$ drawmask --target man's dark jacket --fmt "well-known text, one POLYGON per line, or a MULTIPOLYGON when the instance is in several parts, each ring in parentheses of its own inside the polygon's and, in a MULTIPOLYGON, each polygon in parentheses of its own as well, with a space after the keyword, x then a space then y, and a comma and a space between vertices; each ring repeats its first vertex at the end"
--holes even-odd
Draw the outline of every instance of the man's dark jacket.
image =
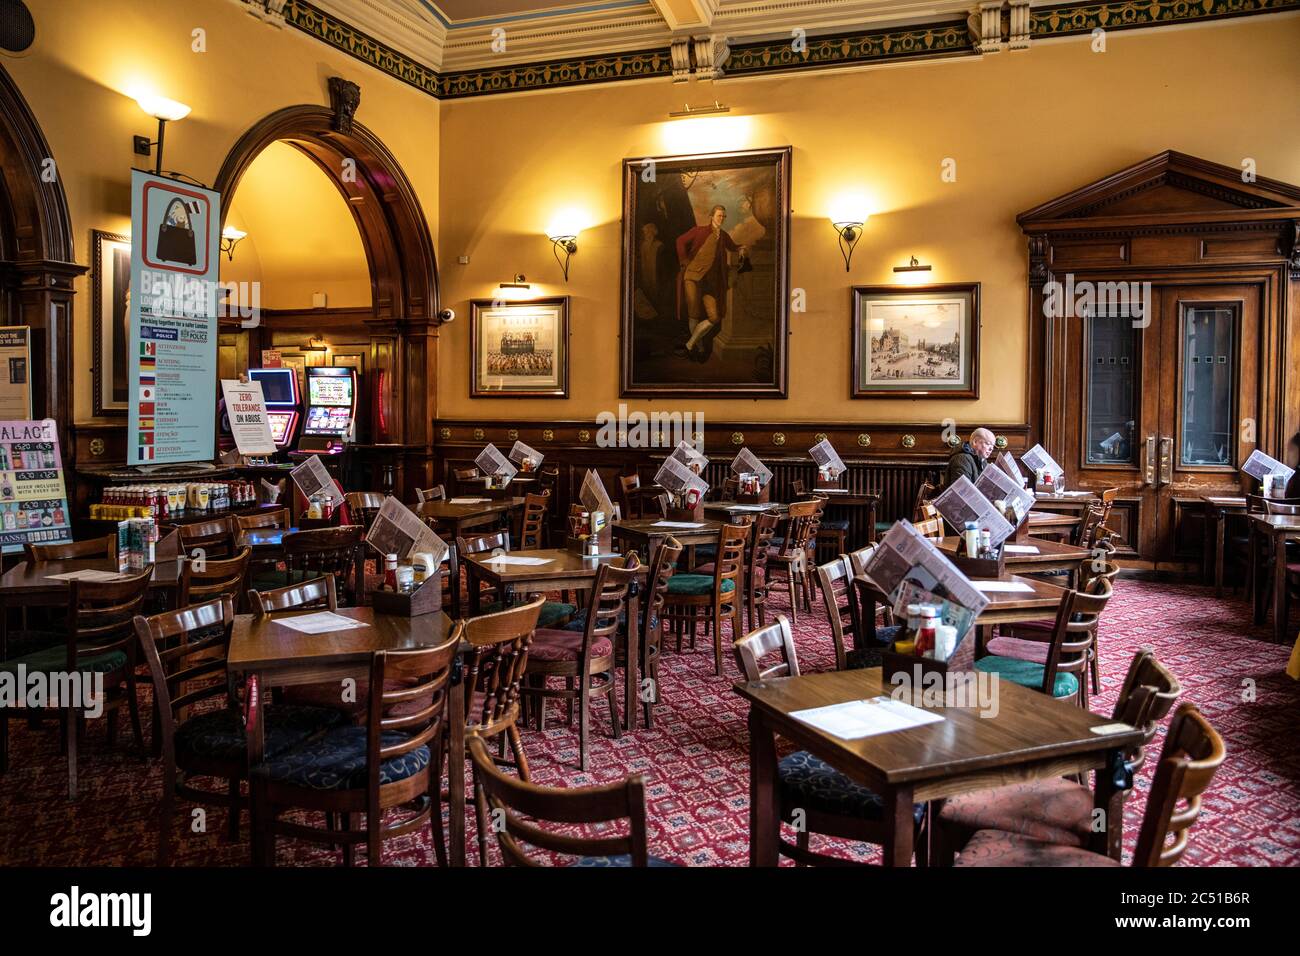
POLYGON ((965 442, 960 449, 956 450, 950 457, 948 464, 945 486, 949 486, 963 475, 973 482, 977 481, 987 462, 979 456, 969 443, 965 442))

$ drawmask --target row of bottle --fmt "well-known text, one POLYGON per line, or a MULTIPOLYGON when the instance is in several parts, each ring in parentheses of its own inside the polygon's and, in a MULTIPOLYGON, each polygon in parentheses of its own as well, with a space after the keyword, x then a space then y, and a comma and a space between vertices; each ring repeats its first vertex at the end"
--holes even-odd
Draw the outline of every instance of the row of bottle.
POLYGON ((0 505, 0 527, 8 531, 55 527, 61 527, 66 525, 64 508, 60 505, 52 509, 20 504, 7 504, 0 505))
POLYGON ((957 640, 956 628, 942 623, 938 608, 928 604, 908 604, 907 609, 907 621, 903 631, 894 644, 895 653, 931 658, 941 661, 947 661, 955 651, 957 640))
POLYGON ((42 443, 34 447, 22 448, 16 445, 0 444, 0 471, 49 470, 56 468, 56 458, 53 443, 42 443))
POLYGON ((233 480, 223 482, 147 485, 114 486, 105 489, 102 502, 104 506, 143 508, 152 516, 162 519, 187 513, 217 512, 258 503, 255 485, 251 481, 233 480))

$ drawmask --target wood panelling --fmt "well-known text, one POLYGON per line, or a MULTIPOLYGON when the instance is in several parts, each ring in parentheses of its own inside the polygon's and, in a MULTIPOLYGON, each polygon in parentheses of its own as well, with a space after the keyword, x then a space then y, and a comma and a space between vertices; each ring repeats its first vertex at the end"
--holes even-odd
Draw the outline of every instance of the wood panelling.
POLYGON ((1110 240, 1100 241, 1066 241, 1053 245, 1052 264, 1058 269, 1067 269, 1074 266, 1123 265, 1129 261, 1128 242, 1110 240))

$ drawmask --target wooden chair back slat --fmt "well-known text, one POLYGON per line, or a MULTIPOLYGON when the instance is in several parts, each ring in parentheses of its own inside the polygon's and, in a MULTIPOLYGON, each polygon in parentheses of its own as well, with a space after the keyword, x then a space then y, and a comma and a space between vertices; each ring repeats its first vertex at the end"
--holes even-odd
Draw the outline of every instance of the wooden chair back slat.
POLYGON ((821 593, 830 624, 836 657, 836 669, 841 670, 847 669, 847 636, 856 635, 857 628, 853 594, 852 573, 848 555, 842 555, 837 559, 818 566, 816 570, 821 593))
POLYGON ((238 532, 234 521, 229 516, 215 519, 178 526, 179 536, 182 553, 188 556, 209 559, 218 559, 230 557, 234 552, 234 543, 238 532))
POLYGON ((527 656, 544 599, 540 594, 530 602, 499 612, 465 620, 461 638, 474 649, 467 657, 466 670, 465 718, 470 727, 478 727, 489 736, 493 735, 501 724, 512 722, 518 715, 520 689, 527 663, 527 656), (473 714, 476 695, 481 695, 478 715, 473 714))
POLYGON ((445 485, 439 484, 427 489, 416 489, 417 500, 417 504, 421 504, 425 502, 443 500, 447 499, 445 485))
POLYGON ((345 493, 345 500, 348 507, 349 517, 368 532, 380 510, 389 496, 379 492, 367 491, 353 491, 345 493))
POLYGON ((237 607, 242 600, 247 583, 247 578, 252 552, 250 547, 244 546, 234 557, 226 559, 206 559, 182 558, 179 593, 179 604, 183 606, 210 600, 222 594, 230 595, 237 607))
POLYGON ((79 659, 119 651, 126 653, 131 668, 136 660, 133 620, 143 607, 153 572, 152 564, 142 571, 114 581, 73 580, 69 582, 69 612, 67 640, 67 667, 70 672, 79 670, 79 659))
POLYGON ((110 534, 103 537, 68 543, 24 543, 24 555, 26 562, 34 564, 63 560, 94 559, 102 558, 112 560, 118 558, 118 544, 116 534, 110 534))
POLYGON ((237 532, 241 532, 259 529, 271 529, 286 530, 290 528, 290 514, 288 508, 279 508, 256 512, 255 514, 234 516, 237 532))
POLYGON ((338 609, 336 584, 333 575, 326 575, 281 588, 264 591, 249 590, 247 594, 250 610, 259 617, 264 617, 276 612, 319 608, 334 611, 338 609))
POLYGON ((332 574, 345 586, 351 580, 364 532, 362 526, 354 524, 289 533, 283 536, 282 545, 291 582, 296 572, 308 578, 332 574))
POLYGON ((551 497, 548 490, 540 494, 529 493, 525 495, 524 509, 521 526, 520 547, 525 550, 540 549, 551 497))
POLYGON ((775 622, 751 632, 733 642, 733 649, 740 670, 748 682, 779 677, 797 677, 800 673, 792 631, 788 618, 783 614, 778 614, 775 622), (764 667, 761 662, 766 655, 779 652, 781 658, 777 663, 764 667))

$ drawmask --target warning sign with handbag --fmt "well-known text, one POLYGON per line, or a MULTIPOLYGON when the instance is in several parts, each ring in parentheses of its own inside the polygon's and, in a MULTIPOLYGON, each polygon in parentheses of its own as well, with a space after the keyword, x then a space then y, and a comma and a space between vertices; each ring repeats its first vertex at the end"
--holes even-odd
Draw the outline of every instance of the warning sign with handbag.
POLYGON ((213 205, 206 191, 167 180, 154 178, 143 185, 143 207, 145 246, 142 264, 147 268, 195 276, 206 276, 214 263, 211 241, 213 205))

